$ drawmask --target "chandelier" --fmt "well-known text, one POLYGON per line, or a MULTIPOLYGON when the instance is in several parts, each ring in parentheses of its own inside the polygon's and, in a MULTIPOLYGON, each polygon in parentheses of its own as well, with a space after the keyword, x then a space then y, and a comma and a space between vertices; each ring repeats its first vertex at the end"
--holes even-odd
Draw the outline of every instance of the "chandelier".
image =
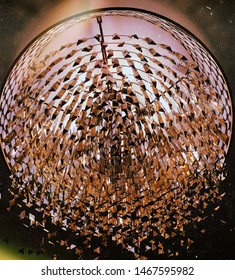
POLYGON ((147 258, 152 251, 158 254, 177 255, 177 251, 166 245, 173 238, 178 238, 180 246, 189 247, 192 241, 184 232, 188 224, 200 222, 219 208, 219 203, 224 195, 219 188, 219 184, 224 178, 225 157, 231 140, 232 107, 227 84, 218 64, 201 42, 186 30, 168 19, 150 12, 127 8, 108 8, 79 14, 60 22, 43 32, 29 44, 14 63, 3 88, 0 103, 0 121, 1 147, 11 174, 11 180, 9 210, 15 208, 26 227, 42 228, 48 239, 63 246, 81 256, 86 248, 92 250, 94 258, 100 258, 102 248, 108 248, 109 239, 138 259, 147 258), (62 230, 63 235, 55 234, 62 230), (75 237, 70 239, 71 232, 75 237))

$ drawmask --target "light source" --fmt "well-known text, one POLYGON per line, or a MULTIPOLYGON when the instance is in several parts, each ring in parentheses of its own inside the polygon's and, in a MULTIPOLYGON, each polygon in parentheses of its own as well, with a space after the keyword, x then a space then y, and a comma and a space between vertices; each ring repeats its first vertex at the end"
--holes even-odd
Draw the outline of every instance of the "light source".
POLYGON ((9 205, 18 207, 19 214, 26 226, 44 227, 49 239, 52 233, 49 224, 57 225, 65 231, 71 230, 77 236, 86 237, 80 245, 73 243, 68 237, 56 240, 81 255, 83 246, 89 246, 93 236, 100 238, 100 245, 93 248, 97 258, 102 246, 106 246, 108 238, 133 253, 136 258, 146 257, 146 252, 155 251, 160 254, 166 251, 170 255, 175 253, 164 245, 163 241, 178 235, 186 248, 192 241, 185 237, 184 228, 189 223, 199 222, 218 208, 218 203, 223 195, 218 188, 219 182, 224 179, 224 163, 231 136, 232 110, 228 87, 220 69, 208 50, 192 35, 174 22, 155 14, 141 10, 116 8, 97 10, 75 16, 53 26, 40 35, 24 50, 15 63, 7 79, 1 96, 0 117, 1 146, 12 175, 11 200, 9 205))

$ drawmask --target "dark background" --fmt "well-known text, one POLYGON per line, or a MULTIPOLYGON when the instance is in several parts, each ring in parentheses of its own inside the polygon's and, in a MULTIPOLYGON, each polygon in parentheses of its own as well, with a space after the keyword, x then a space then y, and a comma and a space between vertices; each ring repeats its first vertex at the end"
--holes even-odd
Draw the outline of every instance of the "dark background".
MULTIPOLYGON (((168 4, 179 10, 193 22, 204 36, 211 51, 223 69, 231 90, 233 105, 235 105, 235 84, 234 80, 235 74, 235 0, 166 0, 164 1, 156 0, 156 2, 168 4)), ((49 8, 53 7, 60 3, 65 2, 64 0, 40 0, 36 1, 24 0, 0 0, 0 87, 1 89, 7 74, 19 51, 19 48, 22 44, 22 36, 29 26, 36 26, 41 23, 37 20, 39 15, 46 15, 49 8)), ((235 227, 234 225, 235 213, 234 209, 235 201, 235 138, 233 136, 227 160, 229 175, 224 187, 227 192, 227 197, 217 220, 212 223, 208 234, 198 239, 194 246, 196 251, 202 252, 199 258, 220 259, 235 259, 234 244, 235 227), (226 223, 219 223, 221 219, 226 223)), ((12 236, 3 228, 6 224, 6 220, 1 209, 1 199, 0 202, 0 238, 3 238, 5 243, 9 244, 9 240, 4 235, 12 236)), ((0 188, 4 189, 7 183, 6 179, 7 169, 2 158, 0 160, 0 188)), ((143 1, 142 8, 148 9, 147 1, 143 1)), ((126 6, 131 6, 131 1, 125 1, 126 6)), ((190 258, 196 258, 196 253, 188 256, 190 258)), ((18 229, 12 228, 13 231, 18 229)))

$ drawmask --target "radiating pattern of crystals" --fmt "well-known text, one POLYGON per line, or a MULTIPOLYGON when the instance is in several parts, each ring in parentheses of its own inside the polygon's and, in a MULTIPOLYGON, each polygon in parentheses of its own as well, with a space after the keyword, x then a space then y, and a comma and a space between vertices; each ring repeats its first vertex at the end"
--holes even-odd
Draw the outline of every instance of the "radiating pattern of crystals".
MULTIPOLYGON (((67 244, 79 254, 84 244, 88 245, 93 235, 101 238, 104 245, 107 241, 107 237, 111 236, 113 241, 134 253, 135 258, 143 258, 144 252, 155 251, 160 255, 165 249, 161 242, 153 238, 160 236, 163 240, 179 234, 184 241, 184 226, 191 222, 199 222, 204 218, 203 214, 209 205, 217 203, 223 194, 219 193, 218 184, 223 178, 224 161, 231 134, 231 106, 227 87, 220 69, 205 49, 191 36, 175 25, 160 17, 129 11, 118 11, 112 10, 75 17, 56 26, 40 37, 29 47, 16 63, 10 74, 3 91, 0 110, 0 127, 3 152, 12 174, 11 202, 9 206, 18 205, 21 219, 28 221, 28 225, 42 227, 49 232, 47 223, 52 223, 86 238, 80 246, 74 245, 70 241, 58 240, 62 245, 67 244), (144 37, 134 33, 122 35, 115 33, 104 35, 106 62, 101 47, 101 34, 95 34, 91 37, 83 38, 75 37, 76 41, 67 42, 55 50, 48 52, 40 62, 38 60, 43 50, 53 39, 58 34, 81 21, 93 19, 99 16, 108 17, 110 13, 125 16, 131 23, 131 16, 144 18, 171 34, 187 50, 188 56, 174 49, 174 44, 170 44, 155 38, 144 37)), ((98 256, 101 248, 95 247, 94 251, 98 256)), ((190 240, 183 243, 189 246, 190 240)))

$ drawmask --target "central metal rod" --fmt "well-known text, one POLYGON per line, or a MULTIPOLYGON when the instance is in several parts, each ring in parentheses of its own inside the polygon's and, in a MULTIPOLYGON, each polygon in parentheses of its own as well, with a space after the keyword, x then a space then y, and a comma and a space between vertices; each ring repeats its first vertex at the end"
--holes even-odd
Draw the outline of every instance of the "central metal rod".
POLYGON ((105 47, 104 38, 102 26, 102 19, 99 15, 99 17, 97 17, 97 21, 99 26, 100 32, 100 40, 101 48, 103 59, 103 63, 106 64, 107 64, 108 61, 107 60, 106 45, 105 47))

